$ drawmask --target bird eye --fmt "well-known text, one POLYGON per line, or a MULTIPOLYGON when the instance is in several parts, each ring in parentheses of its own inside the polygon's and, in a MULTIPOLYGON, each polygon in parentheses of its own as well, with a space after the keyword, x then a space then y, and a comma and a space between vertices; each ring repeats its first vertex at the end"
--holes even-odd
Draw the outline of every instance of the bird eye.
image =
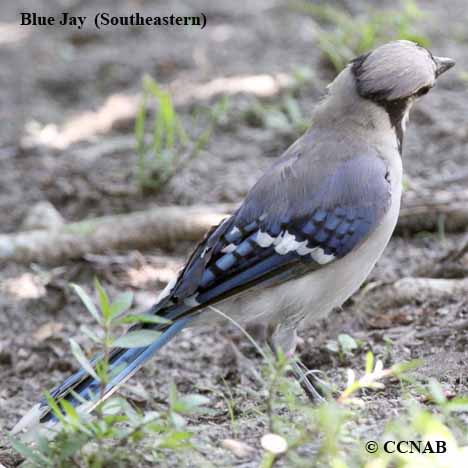
POLYGON ((417 97, 422 96, 426 94, 430 91, 431 87, 432 86, 425 86, 421 88, 416 92, 417 97))

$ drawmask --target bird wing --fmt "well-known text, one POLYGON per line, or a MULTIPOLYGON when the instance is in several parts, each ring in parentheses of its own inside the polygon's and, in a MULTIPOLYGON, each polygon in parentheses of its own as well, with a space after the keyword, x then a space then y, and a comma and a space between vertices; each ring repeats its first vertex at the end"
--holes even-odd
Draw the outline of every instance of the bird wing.
MULTIPOLYGON (((212 229, 194 251, 165 300, 165 305, 186 305, 175 308, 176 312, 167 316, 174 319, 260 285, 264 287, 296 277, 307 271, 320 268, 344 256, 361 244, 380 223, 391 203, 391 188, 386 162, 368 146, 345 148, 351 154, 345 158, 326 158, 319 163, 311 164, 305 149, 312 146, 302 139, 295 143, 266 173, 250 191, 244 202, 234 214, 212 229)), ((329 149, 315 144, 315 150, 326 155, 329 149)), ((346 145, 345 140, 338 147, 346 145)))

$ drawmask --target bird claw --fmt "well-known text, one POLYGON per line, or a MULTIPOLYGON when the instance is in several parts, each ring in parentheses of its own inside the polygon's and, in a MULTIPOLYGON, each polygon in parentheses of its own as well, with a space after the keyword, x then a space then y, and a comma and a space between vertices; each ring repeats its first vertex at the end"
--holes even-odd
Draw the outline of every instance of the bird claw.
POLYGON ((330 385, 324 380, 318 377, 317 374, 324 373, 319 370, 310 370, 300 361, 296 361, 293 365, 293 373, 309 399, 314 403, 322 403, 326 401, 325 397, 329 392, 330 385))

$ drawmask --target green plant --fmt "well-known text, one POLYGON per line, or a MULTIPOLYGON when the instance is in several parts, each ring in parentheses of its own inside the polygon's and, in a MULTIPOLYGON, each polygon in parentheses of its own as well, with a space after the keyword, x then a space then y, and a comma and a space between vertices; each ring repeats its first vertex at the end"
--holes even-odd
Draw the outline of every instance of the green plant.
POLYGON ((297 100, 291 93, 287 93, 280 98, 279 102, 263 102, 259 100, 255 100, 249 108, 244 113, 245 120, 252 126, 268 128, 282 135, 289 137, 294 138, 306 131, 309 125, 302 112, 297 100))
POLYGON ((296 67, 291 75, 291 81, 287 88, 282 90, 279 95, 268 98, 252 98, 249 102, 247 107, 243 110, 242 117, 251 126, 272 129, 275 133, 293 140, 306 131, 310 125, 300 106, 300 97, 303 89, 310 85, 313 80, 313 73, 310 68, 303 66, 301 67, 296 67))
POLYGON ((466 85, 468 85, 468 71, 460 71, 458 74, 458 78, 466 85))
POLYGON ((424 15, 417 5, 413 0, 401 0, 398 9, 370 9, 361 15, 354 15, 343 9, 339 9, 327 4, 314 4, 310 2, 293 3, 295 8, 310 15, 325 25, 317 25, 317 36, 318 44, 328 62, 332 65, 337 72, 341 71, 351 59, 373 48, 377 45, 395 39, 404 39, 414 41, 425 47, 429 46, 429 39, 420 31, 419 27, 424 15))
POLYGON ((345 362, 347 358, 353 355, 363 344, 361 341, 355 339, 349 335, 345 334, 339 334, 336 341, 334 340, 330 341, 326 344, 326 348, 333 353, 337 354, 340 362, 345 362))
MULTIPOLYGON (((137 466, 142 459, 156 463, 163 459, 167 450, 176 455, 179 451, 196 450, 191 441, 193 433, 187 429, 186 416, 199 412, 208 401, 205 396, 193 394, 189 395, 179 395, 174 384, 170 389, 168 408, 162 411, 143 411, 134 407, 128 400, 120 396, 113 397, 97 406, 93 414, 78 410, 65 400, 56 402, 50 395, 46 394, 47 401, 58 422, 54 427, 48 429, 48 435, 38 430, 34 435, 34 446, 29 446, 18 439, 12 439, 12 447, 26 459, 26 465, 38 467, 58 467, 81 466, 100 467, 127 464, 137 466), (131 450, 131 446, 138 444, 139 450, 131 450)), ((95 290, 99 300, 99 307, 96 307, 93 301, 79 285, 71 285, 98 324, 98 331, 84 330, 87 336, 99 346, 101 359, 94 368, 76 341, 70 340, 72 353, 80 364, 90 375, 99 380, 102 392, 115 370, 111 371, 109 367, 109 352, 114 346, 125 347, 142 346, 151 342, 158 336, 158 332, 150 330, 137 330, 126 334, 119 338, 115 338, 113 333, 116 325, 131 323, 167 323, 166 319, 153 315, 123 315, 131 306, 133 296, 129 293, 122 293, 112 303, 99 282, 95 279, 95 290)))
MULTIPOLYGON (((336 397, 315 405, 305 400, 298 383, 289 377, 294 362, 281 352, 275 358, 264 352, 246 331, 220 310, 211 306, 212 310, 239 328, 262 356, 265 363, 259 389, 243 388, 252 412, 240 415, 236 421, 236 434, 241 435, 248 423, 244 418, 253 417, 261 431, 257 434, 262 449, 259 467, 268 468, 278 465, 291 467, 376 468, 440 468, 457 468, 464 465, 468 452, 468 425, 460 416, 468 414, 468 396, 446 396, 438 382, 432 379, 424 386, 412 375, 419 362, 412 361, 387 367, 370 352, 366 354, 364 372, 347 370, 347 383, 340 385, 338 376, 334 378, 336 386, 341 388, 336 397), (375 392, 395 391, 395 382, 399 382, 403 395, 397 413, 388 418, 385 429, 362 432, 363 421, 375 418, 372 406, 375 392), (382 447, 386 440, 420 441, 423 445, 438 440, 447 443, 448 457, 437 454, 388 453, 381 449, 372 455, 364 449, 370 437, 382 447)), ((182 466, 188 455, 200 466, 209 466, 210 447, 218 462, 219 446, 204 446, 204 456, 197 447, 195 430, 188 425, 188 416, 201 412, 210 415, 203 406, 209 401, 202 395, 179 395, 173 384, 169 391, 168 404, 157 410, 149 395, 143 395, 152 409, 145 411, 135 408, 127 398, 116 396, 102 404, 94 414, 82 414, 64 402, 56 403, 48 396, 49 403, 60 424, 54 429, 52 441, 37 432, 34 446, 29 446, 18 440, 12 440, 12 445, 26 460, 27 465, 36 467, 103 466, 138 466, 143 463, 166 466, 182 466)), ((114 337, 114 324, 163 320, 143 315, 122 315, 131 305, 131 294, 122 294, 112 303, 97 280, 95 286, 99 302, 99 309, 80 287, 73 287, 99 325, 98 332, 86 332, 100 347, 103 354, 118 342, 114 337)), ((72 344, 73 353, 83 367, 92 367, 80 347, 72 344)), ((235 397, 230 393, 227 418, 234 422, 235 397)), ((108 367, 104 365, 95 371, 99 379, 108 380, 108 367)), ((342 337, 340 344, 351 352, 355 350, 352 339, 342 337)), ((129 339, 128 345, 137 345, 129 339)))
POLYGON ((316 406, 305 403, 298 396, 296 384, 285 378, 290 363, 280 356, 273 374, 268 373, 269 390, 268 394, 271 399, 267 405, 266 416, 269 421, 269 431, 279 438, 276 444, 264 445, 261 468, 270 468, 281 458, 287 467, 303 467, 310 466, 343 468, 366 467, 382 467, 413 468, 424 466, 429 468, 462 466, 468 451, 468 433, 466 424, 456 414, 460 412, 468 412, 468 397, 458 397, 449 401, 436 381, 430 380, 428 387, 416 383, 410 373, 420 364, 416 361, 398 364, 386 369, 380 360, 376 361, 372 353, 368 352, 366 356, 365 373, 358 379, 355 372, 348 369, 348 382, 337 398, 328 400, 316 406), (365 448, 369 438, 360 434, 361 419, 369 417, 368 400, 359 397, 363 391, 381 391, 385 389, 385 381, 396 378, 408 385, 408 393, 405 398, 403 408, 398 417, 390 419, 382 434, 373 434, 372 438, 382 448, 375 453, 368 453, 365 448), (384 443, 389 440, 420 440, 423 447, 430 441, 439 440, 445 442, 451 451, 449 460, 437 454, 389 453, 382 449, 384 443), (410 396, 410 391, 416 391, 432 404, 432 408, 423 406, 410 396), (285 407, 289 408, 287 412, 281 410, 285 407), (282 438, 283 444, 277 443, 282 438))
POLYGON ((226 99, 222 99, 209 111, 208 122, 203 130, 195 137, 191 137, 184 128, 181 120, 176 111, 170 94, 159 86, 154 79, 146 74, 143 78, 142 101, 137 113, 135 124, 136 149, 138 157, 138 168, 137 173, 138 183, 141 189, 160 190, 174 175, 179 169, 191 159, 197 156, 200 151, 206 146, 219 119, 226 113, 228 103, 226 99), (149 106, 154 108, 154 120, 151 126, 148 123, 149 106), (151 127, 149 138, 146 138, 147 126, 151 127))

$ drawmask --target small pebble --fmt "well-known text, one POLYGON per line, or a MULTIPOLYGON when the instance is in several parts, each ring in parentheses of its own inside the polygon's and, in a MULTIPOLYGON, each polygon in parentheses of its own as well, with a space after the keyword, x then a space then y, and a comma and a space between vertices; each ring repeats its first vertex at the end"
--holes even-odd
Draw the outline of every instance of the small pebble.
POLYGON ((261 446, 266 450, 276 455, 282 454, 288 449, 287 442, 282 436, 275 434, 270 433, 264 435, 261 440, 261 446))
POLYGON ((222 442, 222 446, 227 449, 231 451, 237 458, 245 458, 250 456, 254 452, 254 448, 250 446, 243 442, 233 439, 224 439, 222 442))

